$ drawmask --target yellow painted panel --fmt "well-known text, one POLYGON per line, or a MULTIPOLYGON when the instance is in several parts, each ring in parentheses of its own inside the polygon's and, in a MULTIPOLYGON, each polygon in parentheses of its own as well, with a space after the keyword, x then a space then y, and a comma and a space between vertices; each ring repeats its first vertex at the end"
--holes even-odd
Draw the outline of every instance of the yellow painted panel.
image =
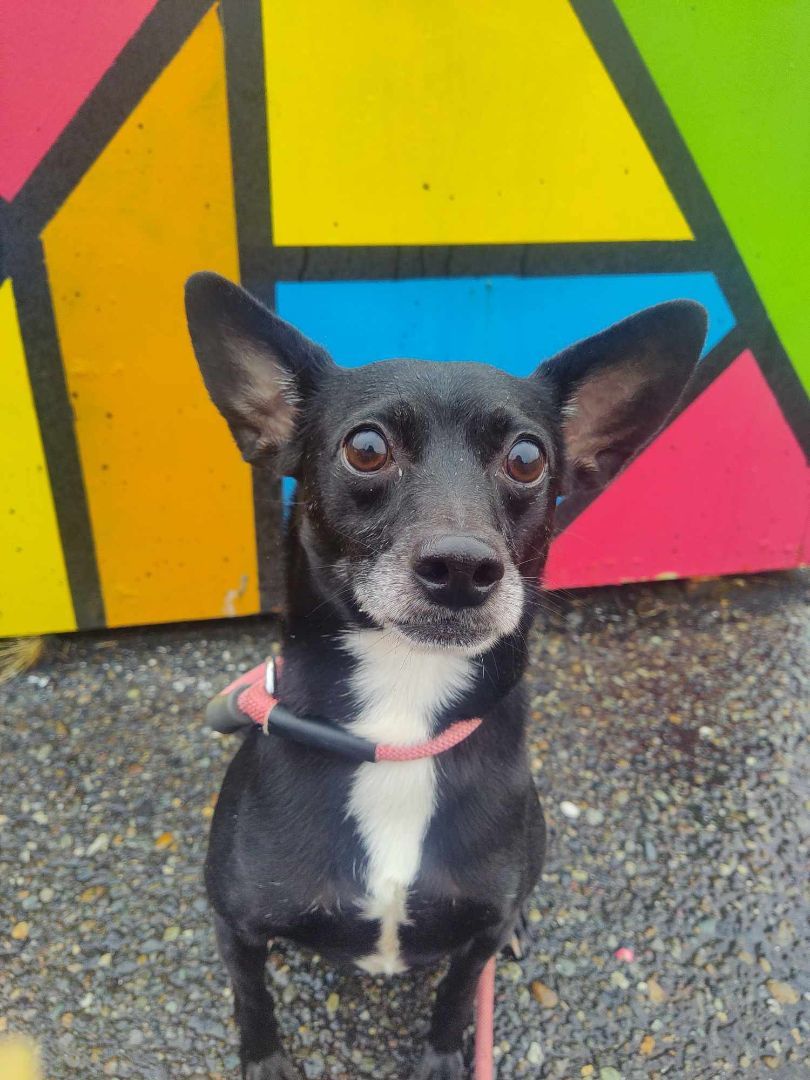
POLYGON ((307 0, 262 0, 269 112, 274 240, 281 245, 439 244, 684 239, 692 236, 648 150, 569 3, 564 0, 515 0, 505 5, 486 0, 410 0, 404 3, 381 3, 377 0, 307 0))
POLYGON ((184 278, 196 269, 211 268, 234 278, 238 273, 222 40, 216 11, 212 9, 146 95, 45 230, 43 239, 65 369, 73 402, 105 606, 110 626, 255 612, 258 608, 257 565, 250 472, 238 455, 226 427, 207 398, 186 332, 182 300, 184 278))
POLYGON ((74 630, 76 625, 47 468, 17 318, 11 282, 7 280, 0 288, 0 463, 0 637, 74 630))

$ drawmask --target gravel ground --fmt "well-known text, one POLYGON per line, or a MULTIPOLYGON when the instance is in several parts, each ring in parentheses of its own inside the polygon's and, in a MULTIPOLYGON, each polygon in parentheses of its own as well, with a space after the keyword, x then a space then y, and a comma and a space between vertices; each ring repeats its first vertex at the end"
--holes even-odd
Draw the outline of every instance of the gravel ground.
MULTIPOLYGON (((633 1078, 804 1077, 810 1074, 810 994, 806 890, 810 655, 807 578, 799 574, 692 584, 675 583, 554 596, 533 640, 531 741, 536 777, 550 825, 550 856, 530 914, 538 933, 528 957, 499 964, 496 1036, 499 1077, 633 1078)), ((272 620, 255 620, 54 639, 37 669, 0 689, 2 822, 0 892, 0 1029, 31 1033, 42 1042, 46 1079, 111 1077, 219 1079, 238 1075, 229 993, 215 950, 200 878, 206 831, 232 742, 205 734, 200 710, 225 681, 264 655, 277 630, 272 620)), ((337 970, 284 945, 272 953, 269 967, 289 1045, 309 1078, 405 1077, 427 1019, 432 978, 378 980, 337 970)))

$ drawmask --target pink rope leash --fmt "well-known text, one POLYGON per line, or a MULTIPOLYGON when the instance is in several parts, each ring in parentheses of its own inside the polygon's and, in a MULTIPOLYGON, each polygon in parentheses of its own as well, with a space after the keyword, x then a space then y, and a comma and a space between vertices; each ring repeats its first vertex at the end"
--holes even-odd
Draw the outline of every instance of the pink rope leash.
POLYGON ((454 722, 443 733, 423 743, 410 746, 400 746, 379 743, 377 747, 376 761, 410 761, 438 755, 453 747, 465 739, 477 729, 482 722, 479 717, 466 720, 454 722))
MULTIPOLYGON (((220 693, 215 701, 220 700, 238 691, 237 702, 239 712, 259 726, 267 735, 270 717, 279 702, 275 694, 275 671, 281 669, 283 661, 279 658, 274 661, 268 660, 237 677, 220 693), (272 675, 272 691, 268 685, 268 674, 272 675)), ((411 745, 373 744, 374 760, 378 762, 406 762, 437 756, 456 746, 475 732, 482 722, 479 717, 453 722, 449 727, 438 735, 423 742, 411 745)))
POLYGON ((474 1080, 494 1080, 493 1046, 494 1040, 494 1008, 496 960, 494 956, 489 959, 480 976, 477 988, 476 1001, 475 1051, 474 1066, 474 1080))

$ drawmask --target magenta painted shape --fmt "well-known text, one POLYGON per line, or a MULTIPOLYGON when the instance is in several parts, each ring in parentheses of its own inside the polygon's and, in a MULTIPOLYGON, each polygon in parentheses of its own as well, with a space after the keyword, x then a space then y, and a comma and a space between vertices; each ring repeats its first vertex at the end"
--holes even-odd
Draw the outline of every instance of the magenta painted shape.
POLYGON ((11 200, 153 7, 157 0, 0 0, 0 104, 3 132, 0 159, 0 195, 11 200))
POLYGON ((645 580, 674 575, 678 577, 743 573, 799 566, 810 507, 810 468, 751 352, 745 350, 553 543, 546 572, 546 586, 555 589, 645 580))

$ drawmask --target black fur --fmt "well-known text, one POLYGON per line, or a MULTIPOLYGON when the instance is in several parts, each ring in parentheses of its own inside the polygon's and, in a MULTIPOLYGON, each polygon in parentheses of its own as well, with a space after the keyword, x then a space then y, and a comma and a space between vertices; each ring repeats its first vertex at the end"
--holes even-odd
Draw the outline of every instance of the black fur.
MULTIPOLYGON (((438 804, 424 842, 421 866, 408 895, 409 924, 400 928, 401 954, 409 964, 429 964, 450 956, 450 968, 439 989, 426 1048, 414 1080, 462 1077, 462 1038, 470 1022, 477 979, 488 958, 507 943, 540 873, 546 834, 525 751, 525 711, 520 680, 526 661, 526 641, 559 494, 575 500, 592 485, 604 483, 662 425, 689 377, 705 336, 705 314, 686 300, 648 310, 555 358, 529 379, 519 379, 484 365, 395 361, 340 371, 321 350, 225 280, 209 274, 192 277, 186 290, 189 325, 206 384, 248 459, 268 462, 298 479, 298 494, 288 533, 288 599, 279 696, 292 711, 346 725, 356 712, 349 685, 355 662, 339 643, 346 629, 380 625, 361 597, 382 557, 405 574, 415 546, 448 532, 478 537, 498 560, 520 570, 526 595, 518 625, 479 653, 470 690, 435 719, 437 732, 455 719, 482 716, 479 731, 441 758, 438 804), (371 423, 389 439, 396 463, 376 474, 359 476, 346 466, 341 447, 351 429, 371 423), (536 486, 518 485, 504 473, 504 456, 517 436, 535 438, 548 460, 546 474, 536 486)), ((356 766, 338 757, 253 732, 246 738, 227 771, 212 826, 206 876, 221 951, 233 982, 244 1075, 255 1080, 297 1076, 282 1048, 263 971, 268 938, 284 936, 341 962, 372 953, 380 926, 363 915, 363 845, 345 811, 356 766)), ((476 608, 445 609, 420 592, 416 582, 403 631, 420 649, 462 645, 470 652, 491 626, 498 594, 476 608)))

